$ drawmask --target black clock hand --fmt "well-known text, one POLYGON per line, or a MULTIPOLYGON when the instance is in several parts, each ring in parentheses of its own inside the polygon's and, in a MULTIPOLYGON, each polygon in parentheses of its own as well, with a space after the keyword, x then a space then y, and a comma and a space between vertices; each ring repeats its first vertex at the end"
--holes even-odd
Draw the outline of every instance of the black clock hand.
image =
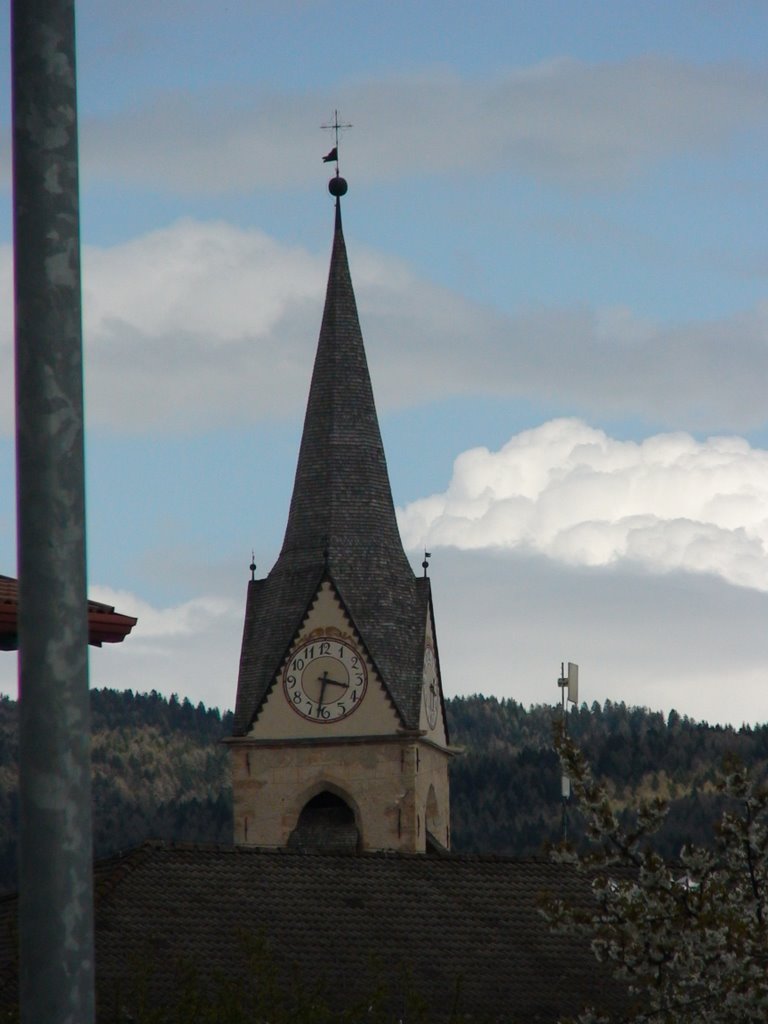
POLYGON ((320 717, 322 708, 325 691, 328 683, 330 681, 328 677, 327 671, 324 671, 322 676, 317 680, 321 683, 320 695, 318 701, 318 717, 320 717))
POLYGON ((338 686, 348 690, 349 683, 340 681, 329 677, 327 670, 324 670, 322 676, 318 677, 318 681, 320 684, 320 694, 318 700, 317 718, 320 718, 322 714, 322 707, 324 702, 324 698, 327 687, 330 684, 338 686))

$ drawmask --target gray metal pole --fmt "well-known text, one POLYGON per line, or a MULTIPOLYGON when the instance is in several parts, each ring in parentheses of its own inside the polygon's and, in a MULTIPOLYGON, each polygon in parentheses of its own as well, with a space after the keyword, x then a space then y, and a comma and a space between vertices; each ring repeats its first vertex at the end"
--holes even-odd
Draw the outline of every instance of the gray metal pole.
POLYGON ((19 624, 20 735, 20 997, 22 1024, 92 1024, 94 1013, 93 921, 84 492, 81 318, 74 10, 74 0, 12 0, 13 132, 16 352, 18 563, 20 591, 19 624))

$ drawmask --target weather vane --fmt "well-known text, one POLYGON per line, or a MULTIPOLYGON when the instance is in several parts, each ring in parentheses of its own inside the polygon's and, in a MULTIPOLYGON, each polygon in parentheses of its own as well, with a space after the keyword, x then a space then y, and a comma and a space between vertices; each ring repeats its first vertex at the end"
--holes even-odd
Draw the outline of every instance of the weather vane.
POLYGON ((354 126, 350 123, 343 123, 339 121, 338 110, 334 110, 334 115, 333 122, 321 125, 321 129, 334 132, 334 147, 322 158, 324 162, 336 162, 336 175, 339 176, 339 165, 338 150, 340 133, 354 126))

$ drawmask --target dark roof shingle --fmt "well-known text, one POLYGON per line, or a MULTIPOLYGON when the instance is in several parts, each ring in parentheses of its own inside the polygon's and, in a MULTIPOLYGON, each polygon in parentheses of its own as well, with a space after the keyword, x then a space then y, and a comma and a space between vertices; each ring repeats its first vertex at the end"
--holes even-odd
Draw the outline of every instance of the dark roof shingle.
POLYGON ((190 965, 202 979, 220 975, 235 980, 246 967, 247 940, 261 938, 270 949, 274 966, 286 987, 292 977, 305 986, 322 985, 329 1002, 338 1009, 349 1007, 382 985, 395 998, 405 985, 430 1007, 429 1021, 447 1022, 455 1004, 475 1020, 554 1024, 560 1015, 573 1014, 587 1002, 621 1006, 622 994, 599 966, 582 939, 552 933, 538 910, 539 899, 546 893, 583 901, 589 884, 570 867, 542 861, 515 861, 499 857, 378 854, 306 854, 238 847, 212 847, 150 843, 96 866, 96 961, 100 1006, 112 1005, 115 992, 127 990, 137 964, 151 968, 145 979, 154 1002, 173 1001, 180 963, 190 965))

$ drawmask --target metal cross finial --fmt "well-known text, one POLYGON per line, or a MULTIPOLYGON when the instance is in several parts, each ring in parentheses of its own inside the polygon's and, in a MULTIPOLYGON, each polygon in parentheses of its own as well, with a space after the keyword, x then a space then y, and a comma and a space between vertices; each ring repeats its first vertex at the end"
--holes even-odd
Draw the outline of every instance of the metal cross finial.
POLYGON ((344 123, 339 121, 338 110, 334 110, 334 115, 333 122, 321 125, 321 129, 325 130, 334 131, 334 138, 335 144, 333 148, 327 155, 323 157, 323 162, 330 162, 335 161, 336 165, 336 173, 339 174, 338 146, 340 133, 352 127, 352 123, 344 123))

